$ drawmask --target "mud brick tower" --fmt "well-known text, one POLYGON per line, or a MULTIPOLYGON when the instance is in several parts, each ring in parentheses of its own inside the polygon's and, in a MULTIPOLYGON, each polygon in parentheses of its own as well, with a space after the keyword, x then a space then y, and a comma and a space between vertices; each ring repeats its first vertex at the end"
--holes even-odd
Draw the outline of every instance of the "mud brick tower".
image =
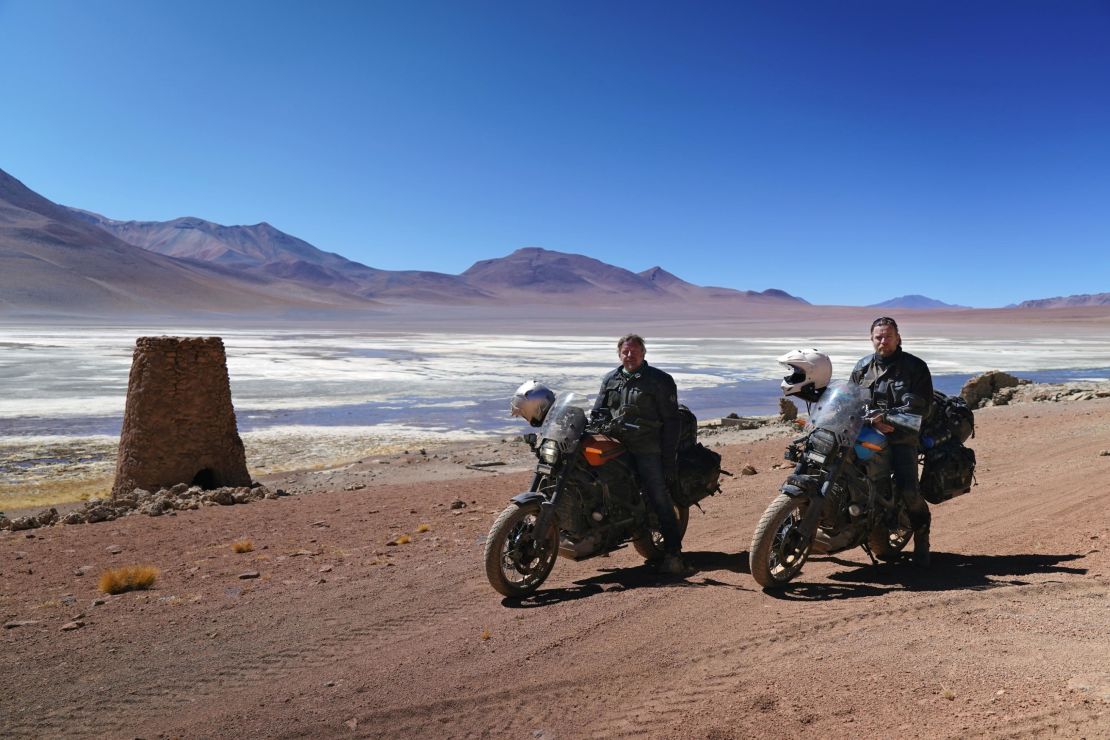
POLYGON ((224 346, 220 337, 190 338, 164 337, 138 337, 133 356, 120 441, 113 496, 129 493, 137 487, 153 491, 182 483, 209 489, 225 486, 245 486, 252 483, 246 467, 244 447, 238 432, 231 397, 224 346))

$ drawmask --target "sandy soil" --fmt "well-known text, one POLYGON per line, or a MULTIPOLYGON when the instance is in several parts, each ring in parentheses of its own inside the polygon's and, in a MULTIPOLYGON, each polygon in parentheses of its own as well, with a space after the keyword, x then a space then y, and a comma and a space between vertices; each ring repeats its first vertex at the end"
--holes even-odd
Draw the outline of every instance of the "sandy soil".
POLYGON ((245 505, 0 534, 0 616, 4 622, 0 680, 0 734, 7 736, 206 737, 467 736, 520 737, 1110 737, 1110 508, 1106 504, 1110 440, 1110 399, 991 407, 978 412, 979 485, 969 494, 934 508, 934 568, 922 575, 903 565, 872 566, 861 549, 809 562, 794 587, 776 596, 762 592, 748 574, 747 551, 753 527, 785 474, 779 465, 785 438, 711 437, 731 471, 751 463, 759 474, 732 478, 693 515, 685 544, 696 573, 684 581, 658 579, 627 549, 579 564, 561 559, 540 593, 520 603, 504 601, 487 585, 481 563, 483 540, 495 515, 528 480, 526 450, 504 443, 374 459, 333 470, 278 476, 265 482, 305 494, 245 505), (97 592, 97 577, 105 568, 151 564, 162 571, 154 589, 108 597, 97 592), (231 542, 250 538, 254 551, 236 555, 231 542), (506 462, 503 466, 466 468, 476 462, 506 462), (386 544, 407 533, 410 544, 386 544))

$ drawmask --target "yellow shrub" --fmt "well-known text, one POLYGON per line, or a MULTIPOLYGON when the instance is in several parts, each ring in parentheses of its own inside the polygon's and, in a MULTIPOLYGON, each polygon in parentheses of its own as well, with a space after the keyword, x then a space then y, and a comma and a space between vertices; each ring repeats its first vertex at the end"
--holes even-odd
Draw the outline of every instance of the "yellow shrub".
POLYGON ((113 595, 133 590, 143 590, 151 587, 159 574, 159 570, 151 566, 129 566, 105 571, 100 577, 98 585, 100 591, 113 595))
POLYGON ((243 539, 234 542, 231 546, 232 550, 236 553, 244 553, 251 552, 254 548, 253 542, 249 539, 243 539))

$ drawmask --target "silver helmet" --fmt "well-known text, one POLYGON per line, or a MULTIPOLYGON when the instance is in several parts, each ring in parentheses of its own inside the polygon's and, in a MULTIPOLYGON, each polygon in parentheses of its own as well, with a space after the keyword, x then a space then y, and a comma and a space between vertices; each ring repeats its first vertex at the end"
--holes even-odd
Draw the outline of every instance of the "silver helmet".
POLYGON ((832 366, 830 358, 825 354, 814 349, 792 351, 778 358, 778 362, 788 368, 792 372, 784 378, 780 386, 785 397, 795 395, 807 400, 815 400, 832 379, 832 366))
POLYGON ((541 425, 548 411, 555 399, 555 395, 549 388, 535 380, 531 380, 522 384, 516 391, 511 399, 510 410, 512 416, 519 416, 528 421, 531 426, 536 427, 541 425))

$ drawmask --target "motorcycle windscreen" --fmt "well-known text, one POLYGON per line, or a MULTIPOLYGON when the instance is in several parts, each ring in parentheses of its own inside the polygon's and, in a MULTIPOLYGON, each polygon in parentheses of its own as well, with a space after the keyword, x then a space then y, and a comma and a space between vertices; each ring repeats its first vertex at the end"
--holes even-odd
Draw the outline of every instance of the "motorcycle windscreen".
POLYGON ((853 443, 864 425, 866 407, 870 400, 870 391, 863 387, 846 381, 837 380, 831 382, 819 400, 810 418, 810 427, 829 430, 835 434, 840 445, 844 447, 853 443))
POLYGON ((582 407, 586 400, 583 396, 572 393, 567 393, 559 396, 547 415, 540 432, 541 439, 548 439, 555 440, 565 450, 576 444, 584 431, 587 423, 586 413, 582 407))

